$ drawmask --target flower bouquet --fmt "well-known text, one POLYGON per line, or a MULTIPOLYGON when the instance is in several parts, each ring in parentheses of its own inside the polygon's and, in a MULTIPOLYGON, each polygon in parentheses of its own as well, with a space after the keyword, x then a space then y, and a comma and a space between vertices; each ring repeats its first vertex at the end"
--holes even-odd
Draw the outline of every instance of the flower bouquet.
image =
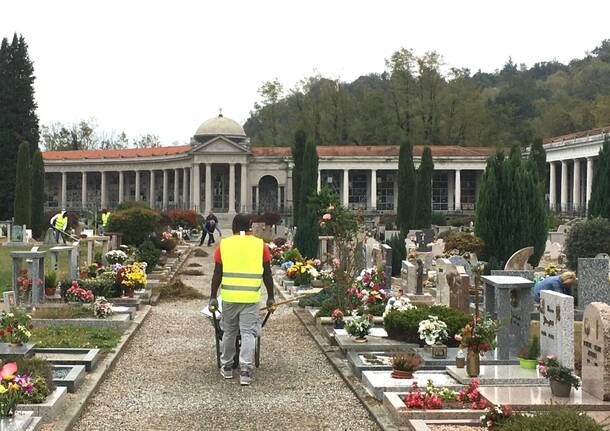
POLYGON ((569 397, 572 386, 577 390, 580 386, 580 381, 570 368, 563 366, 554 355, 550 355, 539 361, 539 368, 540 374, 549 379, 552 394, 559 397, 569 397))
POLYGON ((509 418, 514 415, 509 405, 493 405, 486 407, 484 414, 480 418, 482 426, 487 427, 488 430, 494 430, 499 425, 505 422, 509 418))
POLYGON ((373 316, 369 314, 370 315, 363 316, 355 315, 345 324, 345 328, 348 334, 354 337, 356 342, 363 343, 367 341, 366 336, 369 335, 372 325, 373 316))
POLYGON ((28 342, 31 336, 30 330, 33 328, 31 315, 25 314, 16 314, 9 312, 0 312, 0 340, 3 342, 15 345, 21 345, 28 342))
POLYGON ((446 323, 440 320, 437 316, 429 315, 427 320, 423 320, 419 323, 418 332, 420 339, 425 341, 426 347, 430 352, 433 358, 445 358, 447 354, 447 346, 441 343, 448 338, 448 336, 446 323))
POLYGON ((71 286, 66 293, 66 297, 69 302, 73 302, 88 303, 93 302, 94 298, 93 292, 87 289, 82 288, 79 286, 77 281, 73 281, 71 286))
POLYGON ((0 371, 0 418, 8 418, 14 415, 17 405, 24 394, 32 393, 34 386, 30 377, 26 374, 17 375, 18 367, 15 361, 4 365, 0 371))
POLYGON ((147 282, 146 269, 146 263, 142 262, 136 262, 132 264, 122 267, 117 274, 117 280, 123 289, 126 296, 133 297, 135 290, 144 288, 147 282))
POLYGON ((100 296, 101 297, 97 297, 94 303, 94 314, 96 318, 104 319, 113 314, 112 305, 104 297, 100 296))
MULTIPOLYGON (((29 274, 28 269, 22 269, 19 275, 16 280, 20 298, 22 299, 22 302, 29 302, 28 298, 30 297, 32 289, 33 281, 29 274)), ((44 284, 43 280, 38 277, 35 284, 39 286, 44 284)))
POLYGON ((461 330, 460 334, 456 334, 455 338, 460 344, 459 348, 468 348, 468 352, 466 362, 467 368, 467 372, 470 377, 478 377, 480 370, 480 353, 484 353, 495 348, 496 344, 496 336, 498 329, 498 324, 487 316, 476 316, 461 330))
POLYGON ((470 409, 475 410, 480 409, 484 409, 488 406, 488 402, 482 396, 479 391, 480 381, 478 378, 474 378, 466 387, 458 391, 456 398, 457 401, 465 404, 469 404, 470 409))
POLYGON ((375 267, 363 270, 357 278, 354 286, 348 290, 348 296, 355 298, 364 306, 382 303, 386 298, 385 287, 386 279, 385 272, 378 268, 375 267))
POLYGON ((408 297, 404 296, 398 297, 390 297, 386 305, 385 310, 383 314, 383 319, 392 311, 405 311, 416 308, 411 302, 408 297))
POLYGON ((334 324, 334 328, 337 329, 342 329, 345 327, 344 316, 343 311, 339 308, 337 308, 332 311, 331 316, 332 319, 334 324))
POLYGON ((128 258, 127 254, 124 252, 120 250, 111 250, 105 254, 106 261, 111 265, 118 264, 123 264, 128 258))

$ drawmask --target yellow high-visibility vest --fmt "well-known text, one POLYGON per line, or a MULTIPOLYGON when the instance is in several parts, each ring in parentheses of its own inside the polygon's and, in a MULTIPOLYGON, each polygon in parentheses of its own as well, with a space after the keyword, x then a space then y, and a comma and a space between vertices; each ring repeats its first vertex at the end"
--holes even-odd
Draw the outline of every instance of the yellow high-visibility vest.
POLYGON ((259 303, 261 296, 261 288, 263 269, 263 250, 264 244, 262 239, 253 236, 241 235, 234 235, 224 239, 220 242, 220 250, 223 269, 223 273, 221 289, 221 294, 223 302, 240 303, 259 303))
POLYGON ((111 213, 109 212, 105 212, 107 213, 102 213, 101 217, 102 221, 102 223, 103 227, 107 227, 111 213))
POLYGON ((68 222, 68 217, 64 216, 60 213, 61 214, 58 214, 54 224, 55 229, 62 231, 64 231, 67 226, 68 222))

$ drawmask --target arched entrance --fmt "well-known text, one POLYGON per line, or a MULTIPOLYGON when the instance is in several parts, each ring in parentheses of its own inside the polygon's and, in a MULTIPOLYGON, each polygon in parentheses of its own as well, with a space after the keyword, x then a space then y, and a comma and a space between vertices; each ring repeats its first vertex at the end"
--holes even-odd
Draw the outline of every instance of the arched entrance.
POLYGON ((258 187, 258 212, 273 212, 278 211, 279 207, 278 206, 278 182, 276 178, 270 175, 266 175, 259 180, 258 187))

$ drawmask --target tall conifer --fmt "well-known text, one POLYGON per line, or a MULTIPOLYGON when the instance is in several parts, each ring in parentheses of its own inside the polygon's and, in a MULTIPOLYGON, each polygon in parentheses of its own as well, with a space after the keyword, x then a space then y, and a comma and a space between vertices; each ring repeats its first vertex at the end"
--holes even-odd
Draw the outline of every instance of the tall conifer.
POLYGON ((428 145, 424 149, 420 165, 417 171, 417 185, 416 189, 417 203, 415 210, 414 227, 419 228, 430 228, 432 215, 432 179, 434 167, 431 149, 428 145))
POLYGON ((606 135, 602 148, 599 153, 596 172, 593 179, 591 194, 588 211, 589 217, 602 217, 610 220, 610 141, 606 135))
POLYGON ((16 179, 14 203, 14 223, 20 225, 30 225, 31 217, 31 191, 32 181, 30 159, 30 147, 28 143, 24 141, 19 147, 16 171, 16 179))
POLYGON ((32 199, 31 208, 31 221, 32 231, 34 238, 41 238, 43 233, 44 225, 44 197, 45 173, 42 155, 40 151, 36 151, 32 163, 32 190, 31 195, 32 199))
POLYGON ((298 226, 298 218, 301 213, 301 208, 306 201, 303 197, 301 191, 301 186, 303 174, 302 174, 304 167, 304 155, 306 148, 307 136, 304 130, 300 129, 295 132, 294 143, 292 150, 293 167, 292 172, 293 217, 293 224, 298 226))
POLYGON ((306 141, 303 153, 303 168, 300 173, 301 184, 299 190, 302 199, 299 205, 300 216, 296 217, 297 223, 297 230, 294 241, 296 246, 301 252, 302 256, 312 257, 316 257, 318 252, 318 228, 319 224, 316 205, 311 202, 317 192, 318 164, 318 158, 316 145, 312 140, 306 141))
POLYGON ((404 236, 413 226, 413 222, 415 213, 416 197, 416 177, 412 153, 412 146, 407 137, 400 144, 398 175, 398 196, 397 223, 398 227, 404 236))

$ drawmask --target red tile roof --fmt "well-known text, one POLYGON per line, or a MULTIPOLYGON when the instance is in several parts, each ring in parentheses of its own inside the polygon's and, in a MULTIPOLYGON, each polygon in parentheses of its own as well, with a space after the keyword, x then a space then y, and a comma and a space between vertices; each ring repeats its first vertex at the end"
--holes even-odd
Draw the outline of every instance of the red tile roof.
POLYGON ((107 159, 130 158, 162 156, 174 155, 186 153, 191 150, 191 145, 182 145, 180 146, 175 146, 151 148, 135 148, 115 150, 89 150, 67 151, 47 151, 42 153, 45 160, 65 160, 88 159, 107 159))
POLYGON ((606 132, 610 132, 610 125, 605 127, 592 129, 584 131, 581 131, 563 135, 547 138, 544 139, 544 143, 560 142, 566 140, 570 140, 594 135, 598 135, 606 132))

